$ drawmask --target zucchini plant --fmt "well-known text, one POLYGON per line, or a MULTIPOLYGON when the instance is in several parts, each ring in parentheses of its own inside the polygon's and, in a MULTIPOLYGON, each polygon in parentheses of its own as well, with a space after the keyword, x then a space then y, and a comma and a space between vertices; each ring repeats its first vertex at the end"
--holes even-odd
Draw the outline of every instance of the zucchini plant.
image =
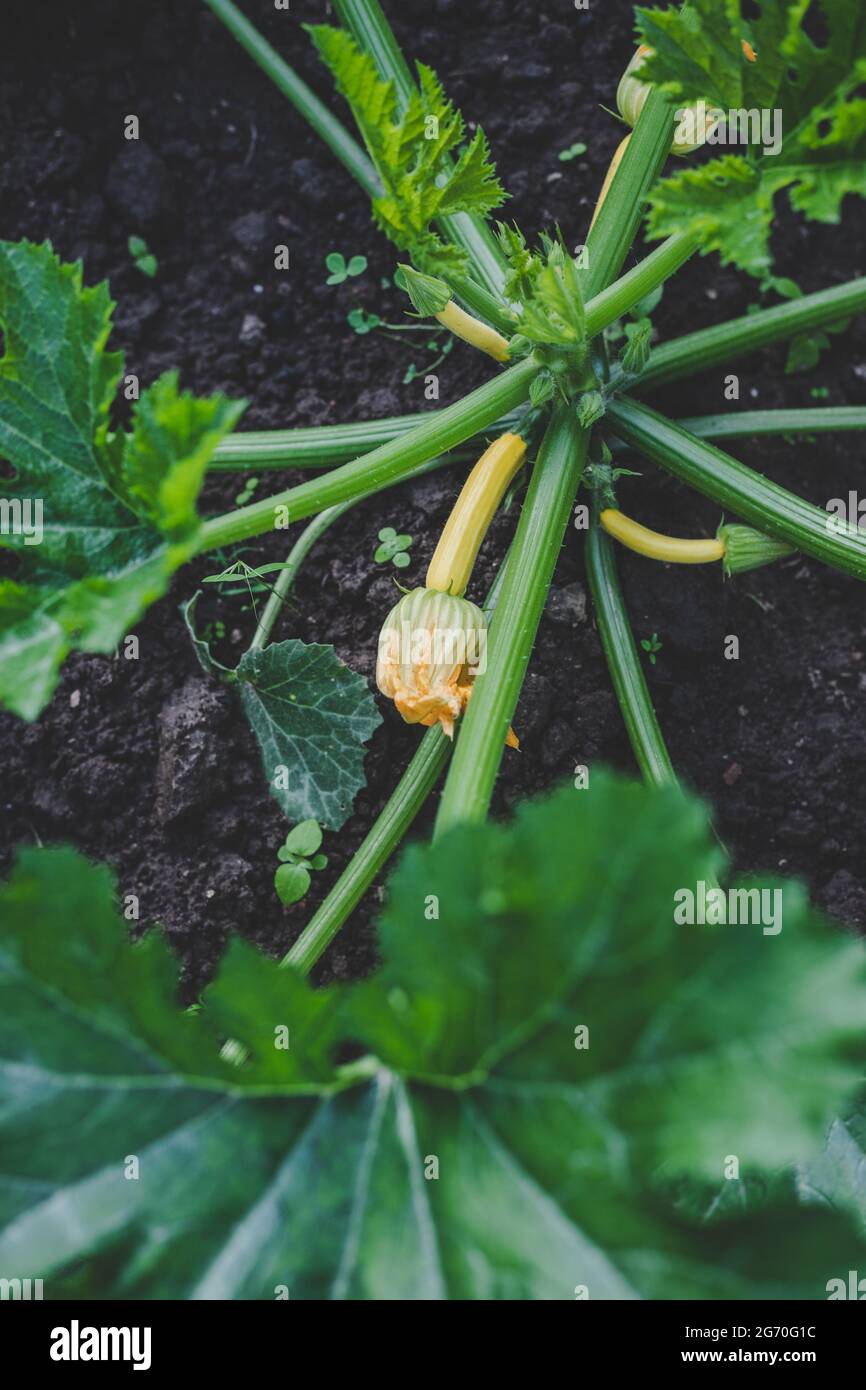
MULTIPOLYGON (((0 584, 0 700, 25 720, 40 714, 70 650, 109 652, 192 557, 217 552, 216 583, 253 581, 268 595, 248 649, 233 670, 220 665, 196 625, 197 595, 186 593, 184 614, 202 666, 235 689, 261 749, 268 784, 290 822, 276 889, 293 903, 323 863, 320 828, 339 830, 363 781, 364 746, 381 719, 366 685, 325 646, 270 640, 301 564, 333 523, 356 503, 429 469, 478 455, 430 557, 425 580, 382 615, 376 682, 400 718, 425 726, 415 754, 359 849, 278 967, 236 944, 196 1016, 180 1020, 171 1004, 166 955, 155 938, 124 952, 105 876, 65 851, 26 854, 6 891, 8 981, 25 989, 34 1019, 58 991, 111 1021, 111 1038, 75 1037, 97 1090, 104 1070, 161 1175, 124 1207, 108 1166, 114 1109, 70 1172, 21 1185, 0 1243, 1 1267, 63 1273, 85 1261, 84 1287, 103 1292, 102 1240, 126 1248, 126 1286, 136 1296, 262 1297, 285 1285, 303 1297, 394 1297, 393 1242, 402 1242, 401 1287, 415 1297, 542 1297, 813 1296, 856 1239, 845 1218, 799 1200, 804 1190, 856 1208, 837 1173, 810 1167, 828 1122, 845 1108, 862 1065, 862 950, 832 935, 790 887, 784 950, 770 952, 751 934, 674 936, 670 905, 676 884, 718 881, 701 814, 681 790, 656 717, 617 578, 615 543, 654 562, 721 565, 729 577, 799 552, 864 580, 866 538, 708 442, 751 431, 783 435, 866 429, 866 408, 779 410, 671 421, 645 401, 655 389, 768 346, 830 329, 866 308, 864 277, 652 347, 644 310, 690 257, 713 254, 768 286, 773 278, 770 233, 777 198, 810 220, 835 224, 846 194, 866 194, 866 21, 856 0, 824 4, 827 40, 817 45, 803 29, 811 0, 764 0, 634 11, 639 45, 617 91, 620 116, 632 128, 615 153, 589 228, 551 229, 535 246, 516 224, 490 220, 506 199, 483 130, 472 133, 430 68, 406 63, 377 0, 333 0, 338 22, 308 31, 355 121, 360 144, 229 0, 205 1, 369 195, 374 223, 391 240, 407 307, 491 358, 490 380, 449 406, 412 416, 300 430, 236 432, 244 403, 190 397, 169 374, 141 395, 126 431, 110 418, 124 363, 107 349, 112 304, 46 246, 0 244, 0 452, 14 467, 9 498, 42 497, 48 517, 42 546, 8 533, 21 570, 0 584), (598 776, 585 802, 570 789, 522 811, 509 829, 485 824, 532 648, 576 500, 586 500, 585 565, 610 676, 646 789, 598 776), (382 926, 385 966, 369 983, 316 992, 304 980, 399 845, 447 767, 431 846, 412 849, 397 874, 382 926), (723 515, 715 537, 662 537, 618 508, 616 459, 628 448, 717 503, 723 515), (304 482, 204 519, 195 504, 207 470, 307 469, 304 482), (527 476, 514 538, 489 594, 472 593, 473 566, 488 527, 523 470, 527 476), (49 885, 59 874, 80 910, 88 950, 116 962, 114 980, 80 979, 49 885), (222 1198, 189 1188, 183 1128, 193 1126, 201 1165, 241 1152, 245 1177, 222 1198), (235 557, 238 545, 306 520, 283 562, 253 566, 235 557), (744 1179, 718 1196, 727 1127, 741 1145, 744 1179), (69 1205, 118 1211, 110 1232, 57 1218, 69 1205), (790 1225, 800 1262, 757 1258, 790 1225), (706 159, 722 128, 739 131, 740 153, 706 159), (622 271, 643 220, 657 249, 622 271), (192 1224, 200 1237, 183 1261, 171 1259, 173 1235, 192 1224), (741 1088, 741 1055, 723 1042, 732 1027, 757 1063, 741 1088), (314 1182, 322 1204, 308 1220, 293 1196, 314 1182), (781 112, 781 133, 738 118, 752 111, 781 112), (362 1046, 360 1059, 337 1066, 333 1049, 345 1041, 362 1046), (734 1005, 724 985, 733 970, 744 991, 734 1005), (361 1183, 368 1206, 343 1220, 361 1183), (587 1051, 575 1040, 583 1027, 600 1040, 587 1051), (143 1103, 139 1073, 157 1084, 143 1103)), ((32 1108, 55 1103, 60 1044, 44 1018, 32 1108)), ((404 567, 408 538, 390 529, 375 560, 404 567)), ((335 252, 327 260, 335 284, 365 268, 335 252)), ((60 1086, 69 1120, 88 1100, 60 1086)))

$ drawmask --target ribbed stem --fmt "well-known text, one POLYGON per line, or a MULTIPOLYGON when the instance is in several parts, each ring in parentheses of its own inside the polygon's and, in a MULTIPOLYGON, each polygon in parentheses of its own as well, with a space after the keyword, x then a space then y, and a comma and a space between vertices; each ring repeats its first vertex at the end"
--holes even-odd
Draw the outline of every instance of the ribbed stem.
MULTIPOLYGON (((251 468, 281 470, 292 468, 328 468, 355 459, 392 440, 406 435, 420 424, 438 418, 441 412, 437 410, 356 423, 262 431, 246 431, 228 435, 218 443, 208 471, 246 471, 251 468)), ((495 435, 514 428, 524 412, 515 410, 487 428, 495 435)), ((455 461, 459 451, 452 451, 455 461)))
POLYGON ((437 836, 456 823, 481 820, 485 817, 544 605, 584 465, 589 432, 578 430, 573 410, 564 405, 556 410, 542 442, 511 549, 507 573, 489 634, 486 669, 476 677, 472 694, 458 729, 456 749, 435 824, 437 836))
POLYGON ((351 860, 284 959, 283 964, 307 975, 327 948, 377 875, 399 845, 439 778, 451 752, 451 742, 438 724, 426 731, 411 761, 390 798, 351 860))
POLYGON ((674 108, 665 96, 653 90, 644 106, 587 240, 588 265, 583 299, 588 300, 608 286, 619 273, 636 234, 645 208, 647 195, 666 159, 670 146, 674 123, 674 108))
POLYGON ((619 397, 608 403, 608 419, 616 434, 633 448, 716 502, 725 510, 801 551, 858 578, 866 579, 866 535, 856 530, 840 532, 831 529, 829 514, 743 465, 714 446, 700 440, 660 414, 629 398, 619 397))
POLYGON ((697 375, 721 363, 727 365, 737 359, 800 333, 827 325, 852 316, 866 308, 866 276, 850 282, 738 318, 717 326, 685 335, 654 349, 645 369, 629 390, 642 394, 663 384, 697 375))
POLYGON ((586 307, 586 324, 588 336, 592 337, 631 309, 652 290, 665 282, 694 254, 698 245, 697 237, 690 233, 678 233, 667 240, 632 269, 594 297, 586 307))
POLYGON ((775 409, 760 411, 744 411, 679 419, 676 423, 700 438, 749 437, 758 435, 817 434, 826 432, 866 430, 866 407, 817 407, 800 409, 775 409))
MULTIPOLYGON (((282 962, 307 975, 330 944, 354 908, 398 847, 439 778, 452 752, 452 742, 444 733, 440 723, 426 731, 402 778, 353 857, 282 962)), ((495 609, 509 562, 510 551, 500 565, 483 607, 488 620, 495 609)))
POLYGON ((594 605, 602 646, 615 692, 634 754, 644 780, 652 786, 676 785, 677 779, 655 713, 632 632, 620 585, 613 545, 594 517, 587 539, 585 554, 587 577, 594 605))
POLYGON ((242 46, 323 140, 370 197, 378 197, 383 190, 375 169, 365 152, 339 121, 230 0, 204 0, 242 46))
POLYGON ((408 474, 421 463, 447 451, 483 429, 525 399, 539 365, 529 357, 506 370, 459 401, 418 424, 414 429, 348 464, 236 511, 210 519, 203 525, 199 553, 267 532, 273 527, 277 508, 286 507, 290 523, 362 494, 380 491, 408 474))

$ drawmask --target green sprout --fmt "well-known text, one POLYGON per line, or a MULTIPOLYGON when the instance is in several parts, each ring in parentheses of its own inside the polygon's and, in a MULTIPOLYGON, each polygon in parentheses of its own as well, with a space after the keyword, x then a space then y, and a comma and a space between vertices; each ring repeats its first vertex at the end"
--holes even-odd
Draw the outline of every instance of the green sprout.
POLYGON ((245 505, 252 500, 258 487, 260 480, 257 476, 250 476, 239 493, 235 496, 235 504, 240 507, 245 505))
POLYGON ((409 552, 413 539, 410 535, 397 533, 395 528, 389 526, 381 529, 378 534, 380 543, 374 554, 374 559, 379 565, 391 561, 396 568, 405 568, 411 563, 411 557, 409 552))
POLYGON ((148 278, 154 278, 158 270, 158 260, 150 250, 146 242, 140 235, 130 235, 127 244, 129 252, 137 269, 148 278))
POLYGON ((578 141, 574 143, 569 147, 560 151, 558 155, 558 159, 563 162, 568 162, 586 153, 587 151, 587 144, 578 141))
POLYGON ((380 316, 373 314, 368 314, 361 308, 355 308, 348 313, 347 320, 353 331, 360 335, 365 335, 381 325, 383 321, 380 316))
POLYGON ((651 637, 642 639, 640 644, 642 648, 648 655, 651 665, 655 666, 657 653, 662 650, 662 644, 658 638, 658 634, 654 632, 651 637))
POLYGON ((326 281, 327 285, 338 285, 343 283, 349 278, 353 278, 362 275, 368 266, 367 258, 362 255, 353 255, 348 262, 340 252, 332 252, 326 256, 325 262, 330 273, 326 281))
POLYGON ((328 864, 327 856, 318 852, 323 837, 321 827, 314 818, 298 823, 288 834, 284 843, 277 852, 277 858, 281 861, 274 878, 276 892, 284 906, 289 906, 304 897, 310 887, 311 871, 321 870, 328 864))

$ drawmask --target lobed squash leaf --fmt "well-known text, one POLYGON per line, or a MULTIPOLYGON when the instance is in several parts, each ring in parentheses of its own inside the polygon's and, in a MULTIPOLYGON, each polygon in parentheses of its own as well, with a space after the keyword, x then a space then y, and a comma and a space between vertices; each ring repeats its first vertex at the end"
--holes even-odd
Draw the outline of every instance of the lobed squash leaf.
POLYGON ((767 276, 772 262, 769 242, 776 195, 787 188, 791 206, 811 220, 838 224, 845 194, 866 195, 866 11, 859 0, 820 0, 827 33, 826 43, 814 43, 803 26, 814 0, 756 0, 758 17, 749 22, 744 19, 742 0, 693 0, 687 8, 636 9, 639 38, 652 49, 639 70, 639 76, 659 85, 680 104, 702 99, 726 112, 781 113, 781 147, 773 154, 755 138, 758 123, 748 122, 749 142, 698 167, 688 167, 657 183, 650 197, 649 236, 656 238, 690 228, 700 233, 702 251, 718 250, 723 263, 733 263, 754 275, 767 276))
POLYGON ((174 1009, 169 951, 155 933, 132 946, 114 909, 110 877, 69 850, 26 850, 0 896, 0 1260, 6 1278, 43 1277, 47 1296, 217 1299, 469 1299, 680 1298, 824 1298, 829 1280, 856 1266, 863 1249, 846 1208, 857 1204, 850 1180, 824 1175, 837 1211, 808 1192, 800 1204, 788 1165, 818 1162, 826 1124, 843 1106, 863 1062, 864 951, 813 914, 797 886, 784 886, 783 931, 766 936, 759 926, 676 926, 673 892, 709 875, 716 860, 702 808, 673 790, 653 791, 594 772, 591 790, 562 792, 522 808, 513 824, 461 828, 403 857, 381 925, 383 969, 367 982, 320 991, 238 942, 194 1015, 174 1009), (226 1038, 247 1061, 232 1067, 219 1056, 226 1038), (339 1041, 353 1041, 355 1061, 335 1061, 339 1041), (721 1181, 733 1154, 743 1176, 721 1181))
POLYGON ((195 503, 209 459, 218 441, 234 427, 245 405, 219 396, 201 399, 179 389, 176 373, 167 373, 143 392, 133 408, 131 432, 112 431, 110 410, 123 374, 123 354, 107 351, 113 307, 106 282, 85 288, 80 264, 63 264, 48 245, 0 242, 0 318, 5 350, 0 363, 0 455, 12 472, 1 480, 3 519, 0 544, 16 552, 20 576, 0 581, 0 701, 24 719, 36 719, 56 685, 59 668, 71 650, 110 652, 150 603, 165 593, 173 573, 193 553, 198 522, 195 503))

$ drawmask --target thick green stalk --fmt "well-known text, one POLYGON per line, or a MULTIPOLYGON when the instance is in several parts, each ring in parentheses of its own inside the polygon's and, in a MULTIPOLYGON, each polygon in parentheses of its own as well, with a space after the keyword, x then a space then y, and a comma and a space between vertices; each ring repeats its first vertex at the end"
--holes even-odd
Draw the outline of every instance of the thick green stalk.
POLYGON ((674 108, 667 98, 653 90, 645 104, 597 218, 588 236, 585 301, 598 294, 617 277, 635 237, 643 214, 647 195, 668 155, 674 126, 674 108))
POLYGON ((212 10, 249 54, 318 134, 371 198, 379 196, 382 192, 381 183, 372 163, 364 151, 339 121, 230 0, 205 0, 212 10))
POLYGON ((679 419, 676 423, 699 438, 718 438, 767 435, 817 434, 826 432, 866 430, 866 407, 814 407, 799 409, 773 409, 761 411, 745 411, 679 419))
MULTIPOLYGON (((361 47, 372 56, 382 77, 393 81, 398 99, 404 107, 415 90, 415 80, 378 0, 334 0, 334 7, 340 20, 361 47)), ((501 303, 505 274, 504 262, 497 243, 483 219, 463 213, 441 217, 440 222, 447 236, 467 253, 479 282, 501 303)))
POLYGON ((607 417, 617 437, 736 516, 816 559, 861 579, 866 579, 866 535, 855 527, 839 533, 831 528, 831 515, 752 470, 649 408, 624 396, 609 402, 607 417))
POLYGON ((696 237, 689 233, 678 233, 669 238, 635 267, 595 296, 586 307, 586 324, 588 336, 592 337, 631 309, 652 290, 665 282, 697 250, 698 242, 696 237))
MULTIPOLYGON (((344 871, 281 963, 307 974, 323 954, 361 898, 398 847, 439 778, 452 752, 452 742, 438 724, 425 732, 412 759, 394 791, 344 871)), ((483 607, 488 619, 495 609, 509 561, 509 553, 500 565, 483 607)))
POLYGON ((451 449, 481 431, 525 399, 539 365, 530 357, 512 366, 459 401, 418 424, 413 430, 330 472, 228 514, 211 518, 203 524, 199 553, 270 531, 280 513, 274 509, 286 508, 291 523, 363 493, 373 493, 393 484, 424 462, 451 449))
POLYGON ((327 509, 315 516, 295 542, 287 556, 284 569, 279 572, 276 582, 260 618, 250 645, 250 650, 262 648, 269 642, 273 628, 301 566, 313 547, 325 532, 347 511, 354 505, 354 501, 349 501, 327 509))
POLYGON ((618 576, 613 543, 593 517, 585 552, 587 576, 595 610, 601 642, 616 696, 634 754, 644 780, 652 786, 675 785, 677 780, 651 700, 626 610, 618 576))
POLYGON ((628 390, 643 393, 663 384, 693 376, 720 364, 727 365, 737 359, 800 333, 822 327, 850 317, 866 308, 866 276, 833 288, 825 290, 735 319, 714 327, 694 332, 664 344, 654 350, 645 369, 628 390))
POLYGON ((459 728, 455 752, 436 821, 436 835, 460 822, 482 820, 486 814, 504 749, 506 735, 513 716, 586 457, 589 433, 578 428, 572 407, 560 406, 555 412, 541 446, 509 556, 507 572, 489 633, 486 669, 476 677, 473 691, 459 728))
MULTIPOLYGON (((354 423, 264 431, 245 431, 227 436, 219 442, 209 465, 209 471, 247 471, 251 468, 281 470, 292 468, 314 469, 331 467, 351 460, 398 437, 403 437, 420 424, 439 417, 439 410, 354 423)), ((498 434, 514 428, 524 412, 514 411, 485 428, 484 433, 498 434)), ((468 443, 452 453, 454 461, 462 454, 471 455, 471 447, 468 443)))
POLYGON ((465 277, 451 276, 449 282, 457 297, 468 310, 490 324, 508 338, 518 331, 518 317, 510 311, 499 297, 495 296, 474 280, 465 277))
POLYGON ((441 775, 451 751, 451 742, 438 724, 426 731, 417 749, 390 798, 351 860, 281 963, 307 975, 332 941, 350 914, 402 840, 441 775))

